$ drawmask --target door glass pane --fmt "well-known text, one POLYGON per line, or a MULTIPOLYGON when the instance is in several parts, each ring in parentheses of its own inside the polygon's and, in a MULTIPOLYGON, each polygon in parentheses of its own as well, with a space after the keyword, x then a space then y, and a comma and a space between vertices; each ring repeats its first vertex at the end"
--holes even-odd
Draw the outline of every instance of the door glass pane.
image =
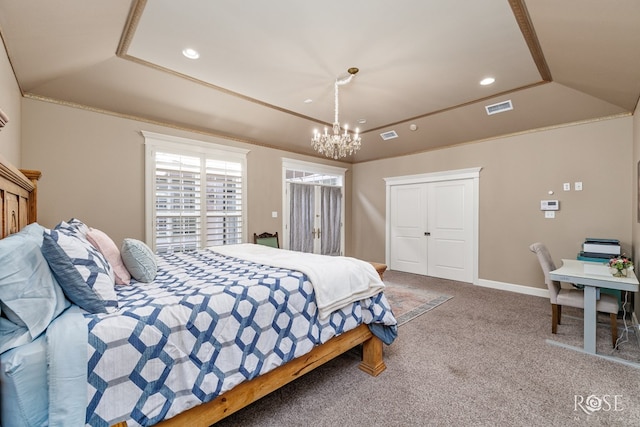
POLYGON ((340 255, 341 251, 341 232, 340 227, 341 219, 342 189, 339 187, 320 186, 321 198, 321 232, 320 236, 321 246, 321 254, 326 255, 340 255))
POLYGON ((285 174, 290 190, 287 194, 290 212, 289 219, 289 249, 294 250, 335 255, 341 254, 342 248, 342 191, 343 179, 342 175, 323 174, 293 169, 287 169, 285 174), (325 187, 327 191, 327 197, 326 201, 322 198, 321 193, 325 187), (331 201, 330 193, 336 198, 331 201), (308 187, 303 191, 302 187, 308 187), (313 202, 317 197, 317 203, 313 202))

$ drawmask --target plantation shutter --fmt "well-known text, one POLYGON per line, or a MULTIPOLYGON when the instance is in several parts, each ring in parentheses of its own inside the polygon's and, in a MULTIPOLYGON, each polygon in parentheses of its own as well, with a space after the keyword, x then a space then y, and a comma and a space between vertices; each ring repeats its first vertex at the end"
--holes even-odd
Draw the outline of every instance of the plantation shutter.
POLYGON ((240 243, 242 239, 243 198, 242 168, 241 163, 206 159, 206 227, 205 246, 211 246, 240 243))
POLYGON ((155 179, 155 194, 156 198, 155 213, 156 252, 159 253, 194 250, 200 247, 202 228, 201 213, 202 209, 201 198, 201 158, 186 156, 176 154, 157 152, 156 156, 155 179))
POLYGON ((167 253, 193 250, 210 246, 242 243, 244 234, 245 175, 243 170, 245 166, 244 151, 240 157, 236 152, 226 153, 220 150, 192 149, 149 140, 157 134, 145 134, 149 148, 147 160, 147 193, 153 202, 149 205, 151 226, 147 230, 153 234, 151 241, 156 253, 167 253))

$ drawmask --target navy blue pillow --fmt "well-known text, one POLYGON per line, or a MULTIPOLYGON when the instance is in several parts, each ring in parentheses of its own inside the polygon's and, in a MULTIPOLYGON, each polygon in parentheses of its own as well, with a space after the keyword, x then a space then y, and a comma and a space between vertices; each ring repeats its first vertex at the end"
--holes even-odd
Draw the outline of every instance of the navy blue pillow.
POLYGON ((59 284, 70 301, 91 313, 99 313, 116 312, 118 305, 117 296, 114 289, 115 279, 112 270, 104 258, 88 242, 84 242, 76 237, 66 235, 55 230, 43 234, 42 252, 59 284))

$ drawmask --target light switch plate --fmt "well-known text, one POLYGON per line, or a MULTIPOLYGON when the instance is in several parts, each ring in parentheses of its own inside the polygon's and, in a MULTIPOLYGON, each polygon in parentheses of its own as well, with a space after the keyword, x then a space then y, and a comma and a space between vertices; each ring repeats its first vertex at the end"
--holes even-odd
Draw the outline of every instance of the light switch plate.
POLYGON ((563 190, 566 191, 570 191, 571 189, 571 184, 569 183, 564 183, 563 186, 563 190))
POLYGON ((582 186, 582 182, 576 182, 575 181, 574 186, 575 191, 582 191, 583 187, 582 186))
POLYGON ((278 212, 276 211, 272 211, 272 218, 277 218, 278 216, 278 212))
POLYGON ((555 218, 555 211, 545 211, 545 218, 551 218, 549 219, 555 218))

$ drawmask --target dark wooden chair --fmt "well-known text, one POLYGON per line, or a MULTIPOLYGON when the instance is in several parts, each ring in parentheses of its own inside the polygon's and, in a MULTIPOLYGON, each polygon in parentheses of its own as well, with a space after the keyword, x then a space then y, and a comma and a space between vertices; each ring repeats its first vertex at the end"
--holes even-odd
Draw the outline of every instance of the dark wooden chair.
POLYGON ((254 243, 268 246, 276 248, 279 248, 278 231, 273 234, 266 232, 258 235, 254 232, 254 243))

